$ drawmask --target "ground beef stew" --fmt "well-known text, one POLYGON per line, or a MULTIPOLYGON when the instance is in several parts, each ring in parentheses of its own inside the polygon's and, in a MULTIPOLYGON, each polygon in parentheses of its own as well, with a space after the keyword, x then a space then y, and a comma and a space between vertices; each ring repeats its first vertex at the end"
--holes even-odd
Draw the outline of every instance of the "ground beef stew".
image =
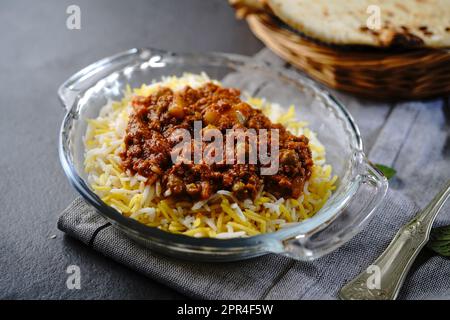
MULTIPOLYGON (((197 89, 189 87, 176 92, 164 87, 147 97, 135 96, 132 100, 133 111, 130 115, 124 141, 125 149, 121 154, 123 168, 148 178, 147 183, 151 184, 159 180, 165 195, 198 200, 206 199, 219 190, 229 190, 239 199, 254 198, 262 186, 277 198, 298 198, 302 193, 305 182, 310 178, 313 162, 308 139, 304 136, 294 136, 280 124, 275 124, 259 110, 252 107, 240 99, 240 91, 232 88, 223 88, 211 82, 197 89), (220 161, 216 163, 196 162, 191 159, 174 163, 170 154, 180 141, 173 136, 176 129, 185 129, 191 133, 192 140, 188 146, 194 151, 194 124, 197 120, 202 122, 202 133, 213 128, 219 130, 225 135, 227 129, 240 129, 242 133, 252 129, 278 129, 279 143, 278 155, 279 167, 277 173, 270 175, 261 175, 264 164, 258 159, 256 163, 243 163, 220 161)), ((252 145, 248 143, 241 149, 238 144, 233 152, 237 153, 241 152, 248 153, 252 145)), ((257 143, 271 144, 270 135, 265 140, 258 137, 257 143)), ((208 142, 201 142, 201 150, 207 149, 208 142)))

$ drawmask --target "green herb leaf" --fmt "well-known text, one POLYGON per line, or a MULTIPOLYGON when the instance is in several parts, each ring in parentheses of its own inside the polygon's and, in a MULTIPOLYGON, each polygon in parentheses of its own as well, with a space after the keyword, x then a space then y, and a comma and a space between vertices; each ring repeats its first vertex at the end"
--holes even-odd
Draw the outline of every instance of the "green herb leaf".
POLYGON ((446 257, 450 257, 450 226, 445 226, 441 227, 433 228, 430 235, 430 239, 427 245, 429 248, 438 254, 446 257))
POLYGON ((387 179, 391 179, 392 178, 396 175, 397 171, 394 169, 390 167, 380 164, 375 164, 376 168, 382 172, 387 179))

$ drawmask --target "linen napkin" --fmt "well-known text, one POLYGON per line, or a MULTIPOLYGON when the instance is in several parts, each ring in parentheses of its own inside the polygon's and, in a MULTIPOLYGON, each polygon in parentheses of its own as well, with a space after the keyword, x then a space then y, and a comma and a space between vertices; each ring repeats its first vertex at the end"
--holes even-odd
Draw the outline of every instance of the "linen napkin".
MULTIPOLYGON (((372 161, 393 167, 398 171, 397 176, 392 180, 386 197, 366 228, 337 251, 312 262, 299 262, 289 258, 272 254, 244 261, 224 263, 203 263, 183 261, 160 255, 135 243, 111 225, 81 198, 76 199, 61 215, 58 222, 58 229, 83 242, 108 257, 194 298, 213 299, 336 299, 339 289, 346 283, 370 265, 389 243, 399 228, 413 217, 421 207, 426 205, 450 177, 450 112, 447 100, 441 99, 425 102, 411 102, 392 105, 360 100, 340 93, 336 93, 356 119, 364 139, 366 151, 372 161)), ((400 294, 399 299, 422 299, 450 296, 450 261, 424 248, 415 263, 400 294)), ((265 48, 255 58, 285 67, 285 63, 265 48)), ((446 204, 435 225, 450 223, 450 205, 446 204)))

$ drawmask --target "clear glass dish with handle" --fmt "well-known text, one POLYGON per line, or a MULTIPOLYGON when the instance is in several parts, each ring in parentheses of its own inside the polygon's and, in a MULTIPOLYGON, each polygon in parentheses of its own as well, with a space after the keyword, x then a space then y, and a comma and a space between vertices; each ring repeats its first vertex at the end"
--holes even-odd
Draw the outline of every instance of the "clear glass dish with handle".
POLYGON ((313 81, 274 67, 267 63, 255 62, 251 58, 227 54, 178 54, 155 49, 142 48, 130 50, 95 62, 72 76, 59 87, 58 95, 67 112, 61 127, 59 147, 60 160, 68 179, 85 200, 97 209, 100 214, 133 239, 146 246, 162 253, 186 259, 204 261, 226 261, 239 260, 271 253, 286 255, 299 260, 310 260, 318 258, 340 247, 361 230, 385 195, 388 185, 386 178, 370 163, 364 154, 359 130, 345 107, 313 81), (302 120, 307 121, 326 149, 327 162, 332 165, 334 174, 338 176, 337 188, 323 207, 312 217, 292 226, 273 232, 250 237, 229 239, 197 238, 166 232, 154 227, 149 227, 123 215, 103 202, 87 184, 83 165, 84 159, 84 138, 88 118, 95 118, 108 100, 121 100, 127 86, 136 87, 168 75, 180 75, 185 72, 196 73, 205 72, 213 79, 221 80, 223 84, 286 106, 293 104, 300 107, 299 114, 302 120))

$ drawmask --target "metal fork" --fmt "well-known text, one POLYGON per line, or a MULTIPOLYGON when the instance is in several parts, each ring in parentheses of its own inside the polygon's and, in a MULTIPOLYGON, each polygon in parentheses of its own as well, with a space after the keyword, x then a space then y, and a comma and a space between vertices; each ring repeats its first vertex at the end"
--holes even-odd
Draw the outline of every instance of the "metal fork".
POLYGON ((395 300, 403 284, 407 274, 410 269, 412 264, 420 251, 428 241, 433 222, 447 199, 450 195, 450 181, 448 181, 445 187, 434 198, 431 202, 408 223, 401 228, 384 252, 371 264, 379 268, 379 286, 368 285, 369 277, 376 275, 368 272, 363 272, 347 284, 340 290, 339 297, 345 300, 363 299, 366 300, 395 300))

